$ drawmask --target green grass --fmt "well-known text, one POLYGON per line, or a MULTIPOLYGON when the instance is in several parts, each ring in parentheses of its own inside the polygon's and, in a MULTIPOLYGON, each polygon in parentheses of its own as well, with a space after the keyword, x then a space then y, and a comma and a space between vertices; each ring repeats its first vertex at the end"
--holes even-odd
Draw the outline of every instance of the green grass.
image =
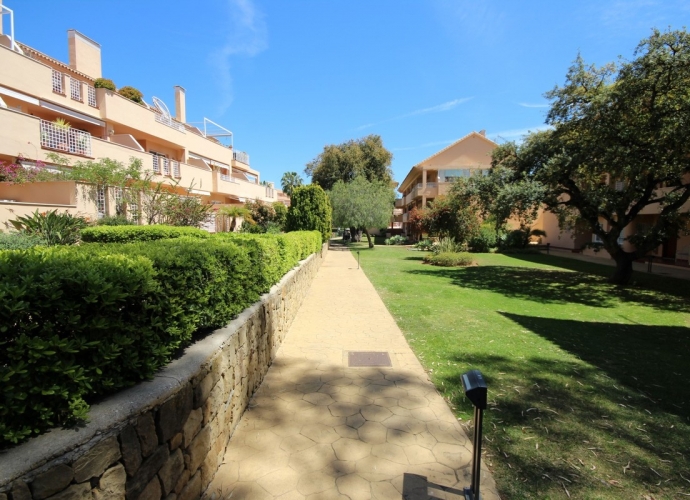
POLYGON ((378 247, 372 251, 361 248, 361 264, 436 385, 466 426, 472 417, 471 405, 464 397, 460 377, 468 369, 479 368, 489 384, 489 404, 484 427, 486 452, 484 460, 493 472, 503 499, 566 499, 676 499, 690 496, 690 282, 635 273, 633 286, 622 290, 605 281, 614 268, 555 256, 476 254, 478 266, 465 268, 439 268, 422 264, 423 253, 395 247, 378 247))

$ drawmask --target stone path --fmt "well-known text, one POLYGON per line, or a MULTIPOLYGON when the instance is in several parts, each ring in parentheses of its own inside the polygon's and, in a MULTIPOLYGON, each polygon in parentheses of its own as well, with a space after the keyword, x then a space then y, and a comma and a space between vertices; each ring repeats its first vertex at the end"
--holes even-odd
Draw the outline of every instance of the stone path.
MULTIPOLYGON (((222 464, 207 492, 209 498, 256 499, 462 499, 462 487, 469 486, 472 444, 442 398, 431 383, 384 304, 350 252, 330 251, 312 285, 274 362, 232 437, 222 464), (392 360, 392 368, 348 368, 347 351, 362 351, 388 351, 392 360)), ((482 499, 498 499, 493 480, 485 468, 482 477, 482 499)))

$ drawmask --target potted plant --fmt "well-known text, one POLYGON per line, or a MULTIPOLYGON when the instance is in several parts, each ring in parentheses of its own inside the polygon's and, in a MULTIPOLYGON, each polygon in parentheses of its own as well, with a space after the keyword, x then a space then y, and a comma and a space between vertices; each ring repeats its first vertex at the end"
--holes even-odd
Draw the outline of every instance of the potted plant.
POLYGON ((71 124, 65 120, 61 118, 57 118, 53 123, 56 130, 57 140, 57 148, 65 151, 69 150, 69 143, 68 139, 69 131, 71 128, 71 124))

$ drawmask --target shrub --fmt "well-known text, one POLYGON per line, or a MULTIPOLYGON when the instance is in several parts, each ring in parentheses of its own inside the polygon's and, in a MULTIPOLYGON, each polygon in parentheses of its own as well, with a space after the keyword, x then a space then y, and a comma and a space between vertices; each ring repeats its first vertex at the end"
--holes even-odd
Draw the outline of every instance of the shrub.
POLYGON ((483 253, 488 253, 493 248, 497 247, 498 243, 498 240, 496 232, 492 227, 481 227, 477 235, 470 239, 469 246, 472 252, 483 253))
POLYGON ((39 213, 37 209, 34 213, 28 216, 19 216, 17 219, 9 221, 18 231, 37 236, 45 240, 46 244, 51 245, 70 245, 79 241, 80 237, 80 231, 87 227, 86 220, 68 213, 59 213, 55 210, 48 212, 39 213))
POLYGON ((94 83, 94 87, 97 88, 104 88, 112 91, 116 91, 116 86, 112 80, 104 78, 97 78, 94 83))
POLYGON ((0 402, 0 448, 20 441, 53 426, 67 423, 84 416, 90 400, 132 385, 151 376, 172 357, 179 348, 189 343, 195 331, 222 326, 255 301, 300 260, 322 247, 319 232, 303 233, 295 232, 288 235, 219 235, 205 239, 187 237, 127 244, 116 243, 0 252, 0 402))
POLYGON ((408 243, 408 241, 406 237, 402 235, 396 235, 389 238, 385 239, 385 244, 388 245, 403 245, 408 243))
POLYGON ((312 185, 296 187, 291 196, 291 205, 288 210, 286 221, 286 231, 309 231, 316 230, 320 232, 322 236, 322 241, 325 242, 330 238, 332 227, 332 212, 331 207, 325 192, 320 186, 313 184, 312 185))
POLYGON ((414 248, 423 251, 431 251, 433 247, 433 241, 429 239, 424 239, 414 244, 414 248))
POLYGON ((432 252, 437 255, 443 253, 453 253, 462 252, 467 250, 467 245, 465 244, 457 243, 454 238, 449 237, 445 238, 441 238, 437 243, 432 244, 432 252))
POLYGON ((11 233, 0 233, 0 250, 15 250, 26 249, 38 246, 44 246, 48 244, 45 239, 38 235, 19 232, 13 232, 11 233))
POLYGON ((432 265, 448 267, 467 266, 472 266, 475 262, 473 257, 471 254, 464 252, 460 253, 454 252, 443 252, 445 253, 433 254, 429 254, 424 258, 424 262, 432 265))
POLYGON ((160 225, 150 225, 146 226, 99 226, 87 228, 82 231, 82 241, 90 243, 126 243, 151 241, 165 239, 172 239, 184 237, 203 238, 207 238, 211 235, 205 231, 191 227, 179 227, 160 225))
POLYGON ((113 216, 105 216, 97 221, 97 225, 102 226, 130 226, 135 225, 135 222, 129 219, 123 215, 117 215, 113 216))
POLYGON ((141 104, 143 103, 143 93, 137 89, 130 86, 126 86, 119 89, 118 92, 119 94, 128 99, 141 104))

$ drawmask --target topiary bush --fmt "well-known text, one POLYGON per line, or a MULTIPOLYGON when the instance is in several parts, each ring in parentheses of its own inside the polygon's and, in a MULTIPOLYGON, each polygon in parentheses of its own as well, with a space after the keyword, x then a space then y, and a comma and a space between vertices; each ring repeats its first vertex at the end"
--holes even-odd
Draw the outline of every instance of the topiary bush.
POLYGON ((83 417, 93 399, 148 379, 199 331, 222 326, 255 301, 300 260, 321 248, 321 234, 314 231, 281 235, 215 236, 211 238, 185 237, 127 244, 111 243, 0 252, 0 434, 0 448, 16 443, 56 425, 62 425, 83 417))
POLYGON ((459 253, 443 252, 445 253, 431 254, 424 257, 424 262, 432 265, 448 267, 469 266, 474 265, 475 261, 471 254, 464 252, 459 253))
POLYGON ((104 78, 97 78, 94 82, 94 87, 97 88, 104 88, 113 91, 117 91, 116 86, 112 80, 104 78))
POLYGON ((190 237, 206 239, 210 236, 207 232, 197 228, 159 225, 137 226, 99 226, 87 228, 81 231, 81 235, 82 241, 89 243, 127 243, 151 241, 165 239, 172 239, 184 237, 190 237))
POLYGON ((142 104, 143 102, 143 93, 137 89, 131 86, 127 86, 120 88, 117 92, 122 96, 137 103, 142 104))
POLYGON ((326 242, 330 237, 332 230, 332 211, 330 203, 324 190, 318 184, 296 187, 291 196, 291 204, 288 210, 286 221, 286 231, 309 231, 316 230, 320 232, 322 236, 322 242, 326 242))

